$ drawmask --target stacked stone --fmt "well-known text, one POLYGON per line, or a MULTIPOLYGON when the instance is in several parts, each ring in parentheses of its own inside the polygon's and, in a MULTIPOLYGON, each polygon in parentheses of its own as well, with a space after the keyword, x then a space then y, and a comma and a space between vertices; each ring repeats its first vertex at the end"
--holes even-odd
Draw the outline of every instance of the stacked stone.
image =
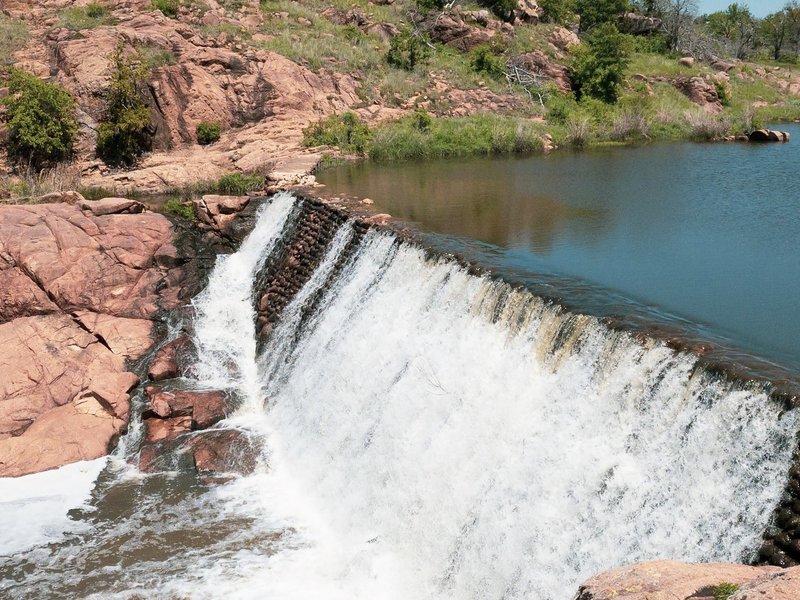
MULTIPOLYGON (((294 234, 287 243, 282 254, 269 270, 263 284, 263 292, 258 299, 257 331, 260 339, 268 336, 279 319, 285 307, 306 283, 323 260, 326 251, 337 231, 347 221, 347 215, 342 211, 312 199, 303 199, 294 234)), ((356 235, 351 245, 351 249, 357 243, 370 226, 364 222, 355 223, 356 235)))
POLYGON ((772 524, 764 534, 764 541, 759 551, 756 565, 772 565, 782 567, 791 567, 800 565, 800 447, 794 453, 794 466, 790 469, 788 482, 779 504, 772 516, 772 524))

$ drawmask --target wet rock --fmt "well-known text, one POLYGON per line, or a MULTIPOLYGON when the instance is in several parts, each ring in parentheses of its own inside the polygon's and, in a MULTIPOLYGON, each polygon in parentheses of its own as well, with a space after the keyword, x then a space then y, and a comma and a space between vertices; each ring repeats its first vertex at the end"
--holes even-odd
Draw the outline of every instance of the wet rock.
POLYGON ((146 390, 150 402, 150 406, 143 416, 147 418, 156 418, 167 419, 175 417, 190 417, 190 425, 192 429, 205 429, 215 424, 225 418, 227 405, 225 393, 218 391, 165 391, 153 386, 148 386, 146 390))
POLYGON ((210 430, 194 436, 189 444, 192 449, 196 471, 201 474, 218 473, 235 473, 243 475, 251 474, 255 470, 258 460, 258 449, 252 438, 247 434, 239 430, 210 430))
POLYGON ((145 438, 148 443, 155 443, 166 439, 170 439, 187 432, 191 430, 192 417, 188 416, 179 416, 171 418, 148 418, 143 421, 145 432, 145 438))
MULTIPOLYGON (((780 577, 783 571, 775 567, 757 567, 735 564, 689 564, 676 561, 662 560, 635 564, 614 569, 596 575, 581 585, 574 600, 670 600, 674 598, 713 600, 712 588, 723 582, 727 582, 743 586, 751 582, 759 581, 763 578, 780 577)), ((746 596, 741 591, 730 600, 744 600, 746 596)))
POLYGON ((159 349, 148 366, 148 376, 151 381, 160 381, 177 377, 181 374, 180 362, 180 355, 185 352, 189 351, 191 344, 190 339, 186 336, 180 336, 159 349))

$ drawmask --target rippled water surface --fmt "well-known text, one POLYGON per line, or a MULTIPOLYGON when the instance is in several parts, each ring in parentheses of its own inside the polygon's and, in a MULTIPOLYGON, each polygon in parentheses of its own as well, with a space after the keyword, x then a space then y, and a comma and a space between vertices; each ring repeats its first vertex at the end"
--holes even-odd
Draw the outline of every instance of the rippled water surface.
MULTIPOLYGON (((520 275, 548 275, 565 280, 554 284, 554 295, 565 295, 572 278, 617 293, 638 304, 693 324, 710 336, 721 336, 754 356, 781 363, 800 374, 800 179, 797 175, 800 143, 800 125, 783 126, 795 136, 789 145, 675 143, 636 148, 617 148, 578 153, 558 152, 546 157, 460 160, 386 166, 357 164, 326 171, 318 177, 331 193, 372 198, 377 210, 417 224, 423 231, 445 235, 432 240, 502 272, 520 275)), ((608 313, 610 301, 606 296, 597 311, 608 313)))

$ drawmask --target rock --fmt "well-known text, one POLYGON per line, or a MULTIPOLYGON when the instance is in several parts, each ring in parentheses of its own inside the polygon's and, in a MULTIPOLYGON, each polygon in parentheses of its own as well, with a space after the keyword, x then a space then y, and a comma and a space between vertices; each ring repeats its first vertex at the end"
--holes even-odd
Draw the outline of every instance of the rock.
MULTIPOLYGON (((154 255, 163 245, 172 243, 172 225, 166 217, 154 213, 96 215, 90 211, 82 211, 78 205, 50 204, 23 206, 0 206, 0 255, 5 256, 40 287, 51 301, 63 310, 82 309, 100 313, 132 318, 149 318, 160 308, 171 308, 177 305, 177 299, 170 296, 175 286, 166 277, 166 271, 154 265, 154 255)), ((96 207, 101 213, 122 207, 121 203, 106 203, 96 207)))
POLYGON ((712 68, 718 71, 726 72, 726 73, 730 71, 736 67, 735 63, 728 62, 720 60, 711 62, 712 68))
POLYGON ((739 591, 729 598, 731 600, 754 600, 758 599, 771 600, 795 600, 800 597, 800 567, 795 567, 765 574, 740 586, 739 591))
POLYGON ((146 391, 150 401, 150 408, 143 415, 145 419, 159 418, 164 419, 179 417, 189 417, 190 429, 205 429, 224 419, 226 415, 226 395, 220 391, 166 391, 160 390, 154 386, 148 386, 146 391))
POLYGON ((50 300, 45 292, 29 277, 20 268, 15 267, 11 268, 0 269, 0 323, 7 322, 19 317, 46 314, 60 311, 58 306, 50 300))
POLYGON ((693 67, 695 62, 694 58, 690 56, 686 56, 679 59, 678 62, 681 66, 688 67, 693 67))
POLYGON ((60 203, 75 204, 86 201, 84 197, 79 193, 75 191, 56 191, 36 198, 33 202, 37 204, 54 203, 60 203))
POLYGON ((580 44, 580 40, 576 33, 562 27, 556 27, 550 34, 548 37, 548 41, 557 49, 563 52, 569 52, 570 49, 580 44))
POLYGON ((494 36, 496 32, 493 30, 466 23, 462 17, 456 14, 444 14, 430 23, 430 35, 433 40, 465 52, 468 52, 481 45, 488 43, 494 36))
POLYGON ((661 19, 629 12, 622 15, 620 22, 620 31, 633 35, 650 35, 659 32, 663 23, 661 19))
POLYGON ((517 0, 517 6, 514 10, 514 18, 522 22, 537 24, 544 11, 535 0, 517 0))
POLYGON ((179 354, 189 348, 191 343, 189 339, 185 336, 181 336, 170 342, 158 350, 148 367, 148 376, 151 381, 160 381, 177 377, 180 375, 179 354))
POLYGON ((711 113, 721 113, 723 109, 716 87, 712 83, 701 77, 695 76, 693 77, 677 77, 672 80, 672 85, 692 101, 711 113))
POLYGON ((550 60, 543 52, 537 50, 521 55, 513 61, 526 70, 532 73, 545 76, 553 81, 563 93, 569 93, 571 90, 571 81, 569 77, 567 68, 550 60))
POLYGON ((177 417, 164 419, 158 418, 153 418, 145 419, 143 423, 145 428, 145 438, 148 443, 155 443, 163 440, 170 439, 187 432, 191 430, 191 417, 187 416, 181 416, 177 417))
POLYGON ((761 130, 756 130, 750 133, 748 137, 748 141, 753 142, 786 142, 790 141, 790 134, 786 132, 777 131, 765 129, 759 129, 761 130))
POLYGON ((146 319, 131 319, 96 313, 89 311, 78 311, 73 315, 82 325, 115 354, 127 360, 136 360, 145 354, 153 344, 153 323, 146 319))
MULTIPOLYGON (((756 567, 733 564, 689 564, 676 561, 662 560, 636 564, 609 570, 594 576, 580 586, 574 600, 666 600, 696 598, 700 600, 714 600, 709 590, 723 582, 733 583, 741 586, 762 577, 773 577, 784 571, 777 567, 756 567)), ((740 592, 730 600, 744 600, 740 592)))
POLYGON ((201 198, 193 200, 193 207, 195 214, 200 221, 212 227, 216 230, 222 232, 227 232, 236 215, 249 203, 250 199, 248 196, 232 196, 206 195, 201 198))
POLYGON ((256 468, 259 451, 257 446, 249 435, 239 430, 209 430, 193 437, 189 445, 193 452, 194 461, 197 472, 202 474, 215 473, 235 473, 243 475, 251 474, 256 468))
POLYGON ((143 212, 145 207, 142 203, 124 198, 108 197, 100 200, 92 201, 82 200, 77 203, 82 210, 87 211, 96 216, 101 216, 115 214, 135 214, 143 212))

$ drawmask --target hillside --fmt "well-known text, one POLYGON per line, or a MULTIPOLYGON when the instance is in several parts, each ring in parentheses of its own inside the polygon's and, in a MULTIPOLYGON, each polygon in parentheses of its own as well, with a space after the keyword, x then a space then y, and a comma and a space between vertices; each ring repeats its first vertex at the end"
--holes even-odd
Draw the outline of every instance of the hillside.
MULTIPOLYGON (((743 132, 768 119, 793 119, 800 116, 800 71, 790 64, 726 61, 708 62, 647 51, 646 37, 638 36, 617 104, 573 100, 568 67, 579 37, 564 27, 540 22, 543 10, 532 0, 524 0, 505 21, 476 5, 463 3, 426 13, 412 0, 342 1, 232 0, 123 0, 98 3, 79 0, 7 0, 0 14, 0 62, 61 84, 75 100, 79 135, 70 162, 31 170, 0 157, 0 197, 22 197, 59 189, 142 194, 206 188, 225 174, 237 172, 267 176, 271 185, 305 183, 324 154, 337 151, 312 145, 324 141, 383 160, 493 152, 550 150, 555 146, 629 142, 690 137, 713 139, 743 132), (98 127, 104 116, 116 47, 128 61, 143 66, 146 82, 141 91, 151 116, 149 151, 126 168, 110 167, 95 156, 98 127), (368 127, 369 146, 355 147, 330 136, 304 137, 304 129, 328 116, 353 111, 368 127), (424 34, 420 60, 404 69, 386 60, 393 41, 407 32, 424 34), (197 143, 197 125, 206 122, 221 127, 220 140, 202 146, 197 143)), ((642 25, 628 24, 633 32, 642 25)))

